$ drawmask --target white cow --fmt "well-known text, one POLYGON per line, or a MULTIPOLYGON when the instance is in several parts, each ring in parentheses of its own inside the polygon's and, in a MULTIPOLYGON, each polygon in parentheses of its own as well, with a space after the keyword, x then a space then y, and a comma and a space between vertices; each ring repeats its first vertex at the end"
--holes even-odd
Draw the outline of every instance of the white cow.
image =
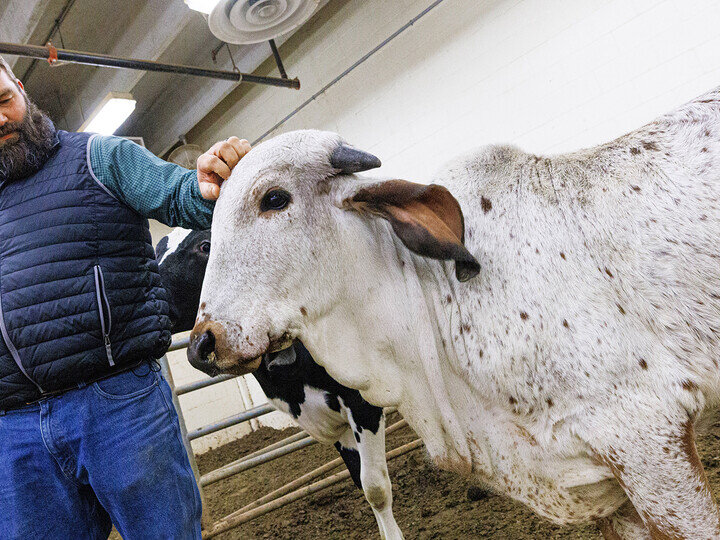
POLYGON ((290 132, 258 146, 243 159, 222 189, 213 220, 212 249, 191 347, 217 368, 251 371, 265 351, 283 349, 298 337, 330 375, 377 406, 397 406, 440 467, 479 479, 559 524, 596 520, 606 538, 720 538, 718 513, 696 450, 694 428, 701 414, 716 406, 720 390, 720 93, 719 88, 644 127, 602 146, 554 157, 535 156, 510 146, 490 146, 471 152, 442 169, 429 187, 398 180, 373 180, 346 173, 377 166, 372 157, 349 149, 336 134, 313 131, 290 132))

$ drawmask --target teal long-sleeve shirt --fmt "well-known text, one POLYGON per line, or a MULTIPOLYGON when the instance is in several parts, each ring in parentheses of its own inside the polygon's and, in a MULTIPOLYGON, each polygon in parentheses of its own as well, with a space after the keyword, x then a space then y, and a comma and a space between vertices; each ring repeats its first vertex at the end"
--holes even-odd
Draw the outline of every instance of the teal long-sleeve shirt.
POLYGON ((145 217, 152 218, 173 227, 178 226, 189 229, 203 230, 210 228, 214 203, 202 198, 198 185, 196 172, 162 160, 144 148, 127 139, 113 136, 94 135, 91 139, 89 147, 89 161, 91 172, 98 181, 120 200, 145 217))

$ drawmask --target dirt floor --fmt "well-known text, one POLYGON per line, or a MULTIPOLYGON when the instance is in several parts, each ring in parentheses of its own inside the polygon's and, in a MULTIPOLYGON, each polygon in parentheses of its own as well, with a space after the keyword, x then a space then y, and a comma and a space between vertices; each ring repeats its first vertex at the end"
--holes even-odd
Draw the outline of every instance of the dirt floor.
MULTIPOLYGON (((473 538, 510 539, 599 539, 600 535, 594 526, 558 528, 548 523, 517 503, 475 487, 449 473, 439 471, 428 461, 423 447, 389 462, 389 471, 393 487, 395 517, 407 539, 450 539, 473 538)), ((275 539, 302 540, 322 538, 333 539, 366 539, 379 538, 374 516, 362 494, 349 479, 326 490, 310 496, 241 526, 218 537, 222 540, 239 539, 275 539)), ((217 519, 230 513, 268 492, 338 456, 334 448, 317 444, 212 485, 205 489, 211 518, 217 519)), ((295 432, 292 428, 281 431, 264 428, 245 437, 201 456, 198 461, 201 472, 205 473, 295 432)), ((720 493, 720 421, 698 443, 702 460, 716 495, 720 493)), ((410 428, 405 428, 388 436, 387 449, 395 448, 416 438, 410 428)), ((390 418, 388 424, 398 419, 390 418)))

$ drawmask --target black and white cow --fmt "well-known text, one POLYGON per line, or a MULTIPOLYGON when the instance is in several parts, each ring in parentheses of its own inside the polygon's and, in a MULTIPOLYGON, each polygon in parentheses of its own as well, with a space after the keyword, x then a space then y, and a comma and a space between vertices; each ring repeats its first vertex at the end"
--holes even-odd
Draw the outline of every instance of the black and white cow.
MULTIPOLYGON (((292 348, 265 357, 253 374, 271 403, 279 410, 292 416, 305 431, 321 443, 334 444, 346 464, 354 482, 364 493, 374 512, 382 538, 390 540, 404 538, 392 514, 392 495, 385 457, 385 419, 382 408, 371 405, 363 399, 358 391, 341 385, 329 376, 324 368, 316 363, 302 344, 297 340, 292 348)), ((210 231, 194 231, 178 228, 158 242, 156 254, 163 283, 169 294, 171 319, 174 333, 190 330, 194 325, 206 266, 210 249, 210 231)))

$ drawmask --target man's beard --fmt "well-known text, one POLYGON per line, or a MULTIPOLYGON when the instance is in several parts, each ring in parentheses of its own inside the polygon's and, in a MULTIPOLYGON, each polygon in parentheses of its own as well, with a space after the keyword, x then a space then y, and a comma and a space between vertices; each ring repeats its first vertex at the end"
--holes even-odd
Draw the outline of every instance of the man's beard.
POLYGON ((9 140, 0 146, 0 181, 15 181, 27 177, 41 169, 53 152, 55 144, 55 128, 51 119, 26 97, 26 112, 21 122, 9 122, 0 127, 0 137, 7 134, 16 133, 18 137, 14 140, 9 140))

